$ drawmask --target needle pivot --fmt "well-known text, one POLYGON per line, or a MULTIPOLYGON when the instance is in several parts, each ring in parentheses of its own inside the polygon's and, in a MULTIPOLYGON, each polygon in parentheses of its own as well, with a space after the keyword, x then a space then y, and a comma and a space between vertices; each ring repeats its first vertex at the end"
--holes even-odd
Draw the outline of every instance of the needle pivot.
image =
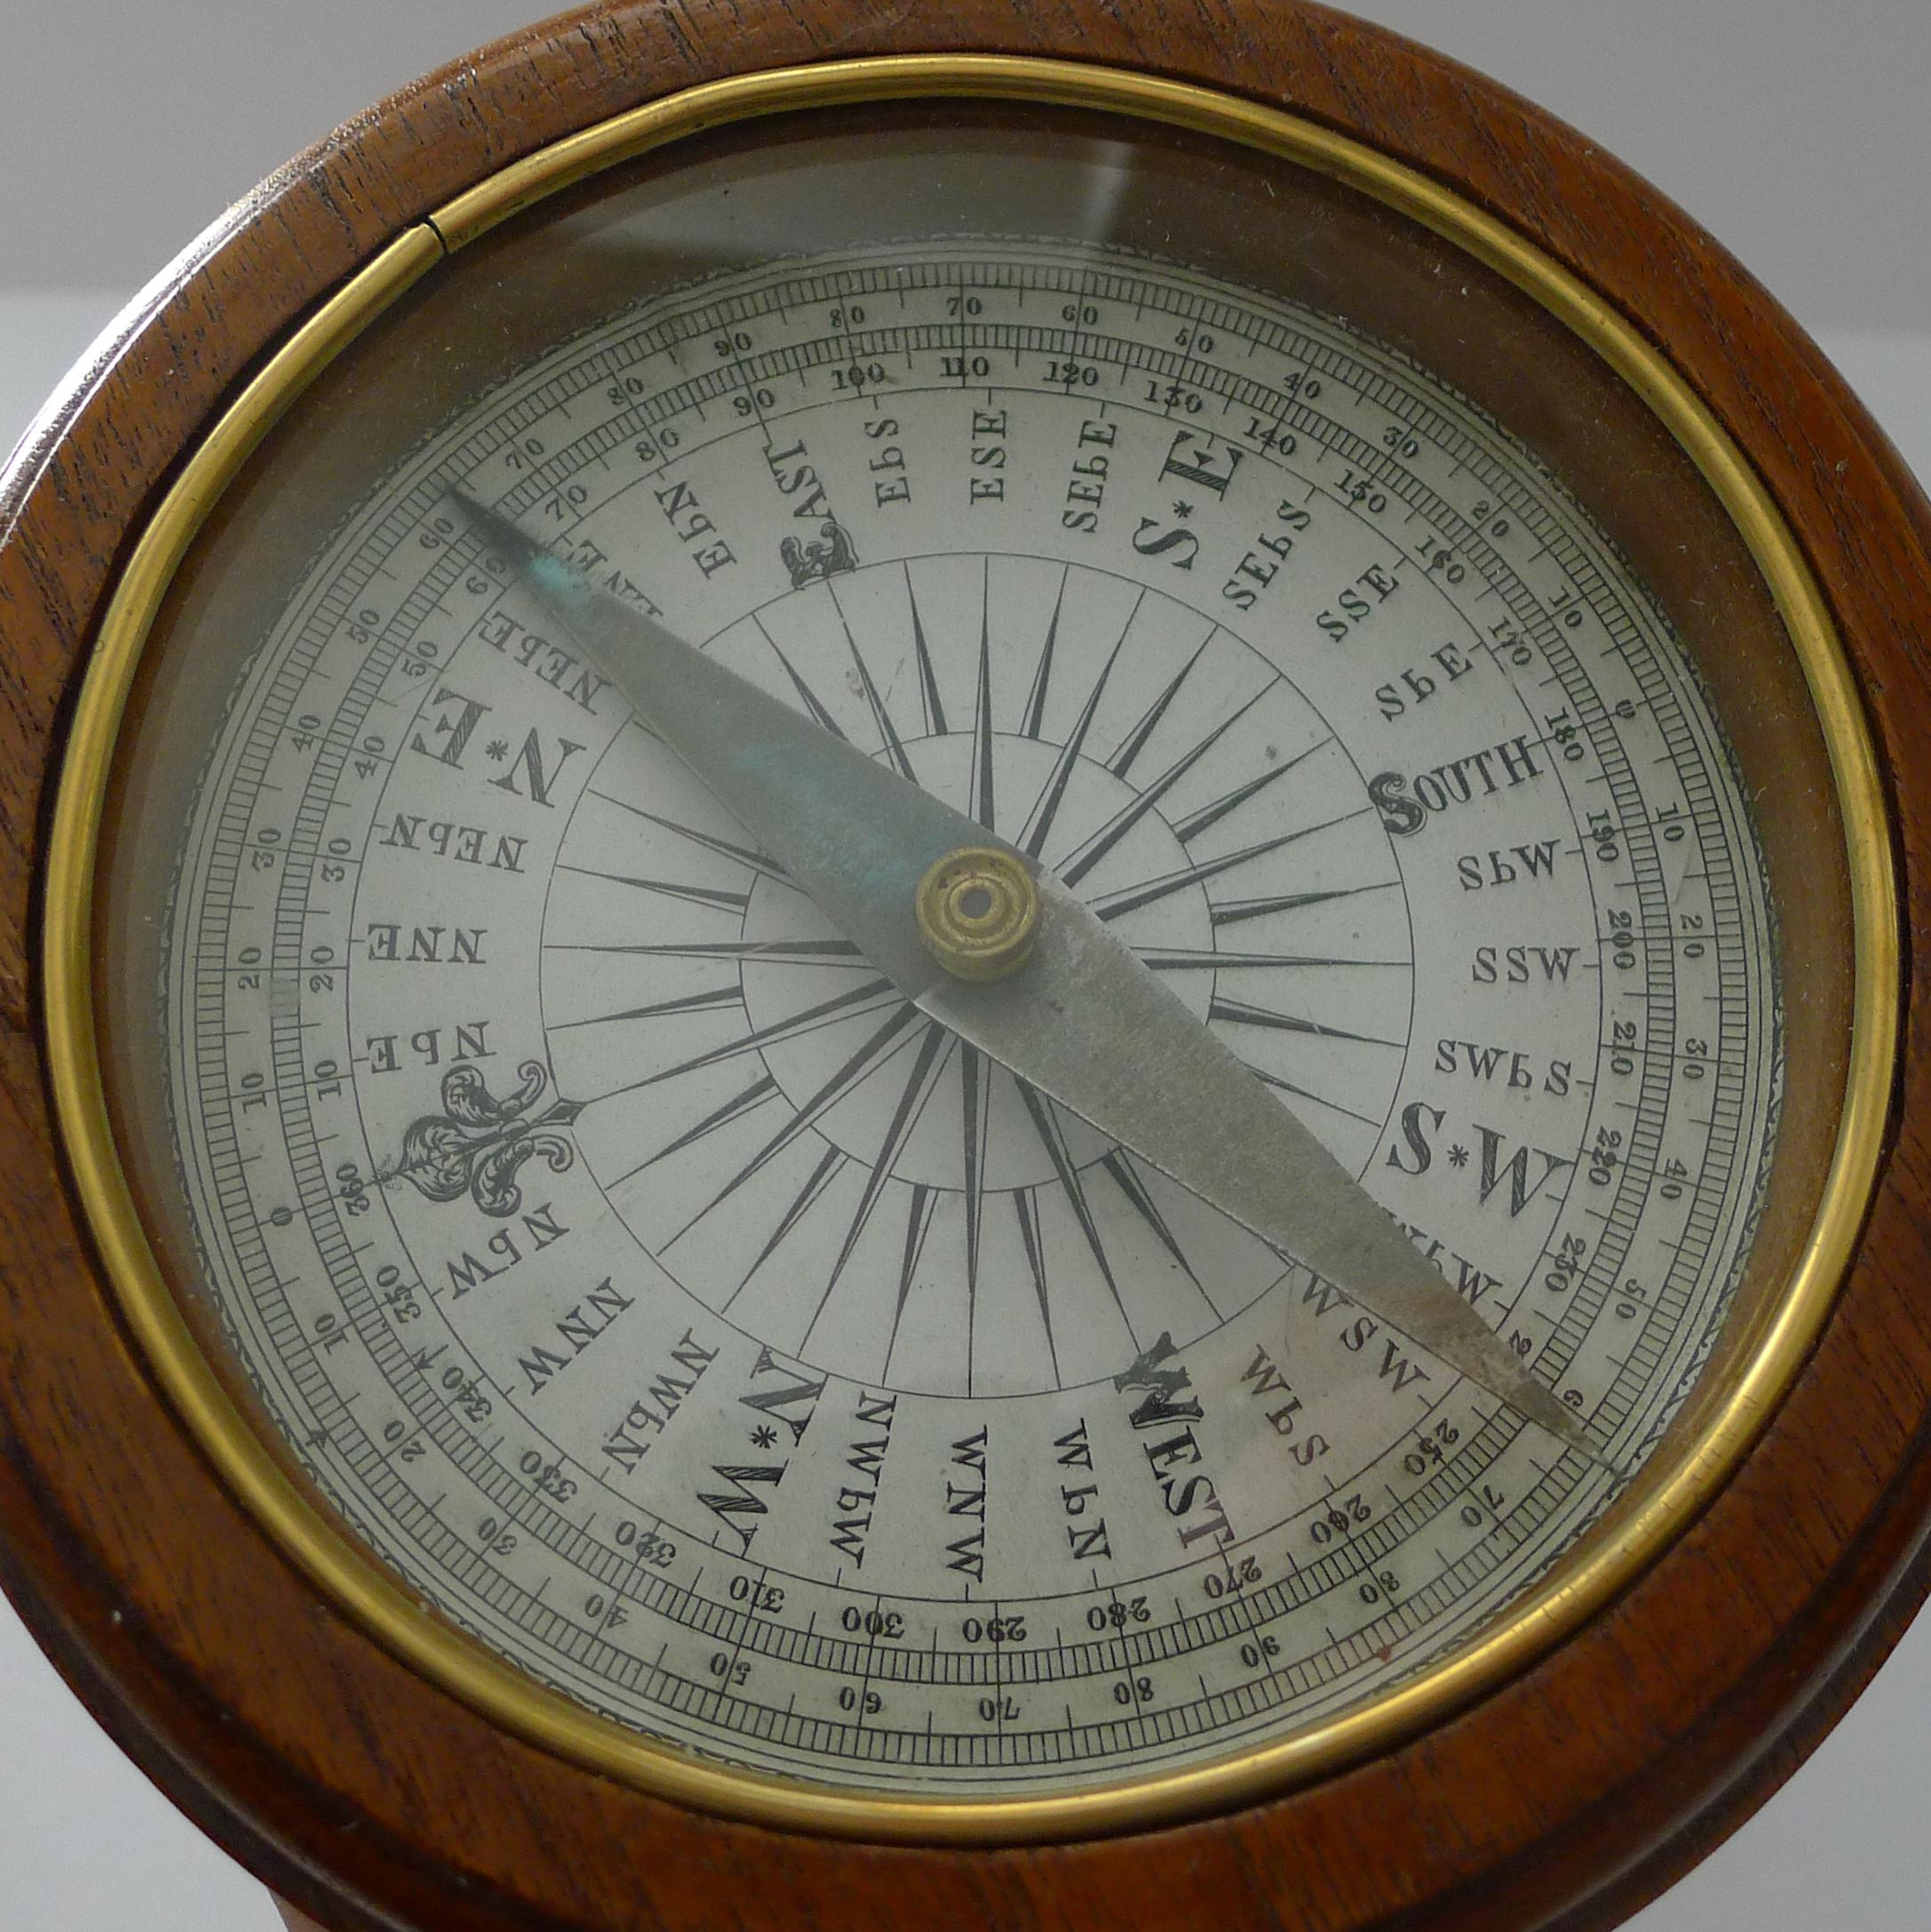
POLYGON ((945 855, 927 869, 916 890, 914 907, 921 939, 936 962, 953 978, 982 983, 1002 978, 1023 965, 1031 954, 1040 917, 1040 898, 1032 873, 1016 855, 991 846, 965 846, 945 855))

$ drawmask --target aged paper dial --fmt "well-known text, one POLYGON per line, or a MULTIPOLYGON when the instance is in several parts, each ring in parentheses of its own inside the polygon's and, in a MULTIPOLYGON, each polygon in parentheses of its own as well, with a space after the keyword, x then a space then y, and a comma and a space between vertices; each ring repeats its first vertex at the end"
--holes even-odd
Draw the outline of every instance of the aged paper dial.
POLYGON ((1708 1362, 1750 1238, 1774 1128, 1781 1069, 1768 909, 1750 815, 1714 717, 1664 617, 1610 542, 1519 442, 1423 368, 1315 311, 1106 246, 957 237, 784 259, 712 277, 605 319, 473 399, 358 506, 309 564, 213 737, 172 894, 162 1003, 174 1145, 209 1295, 254 1394, 323 1496, 423 1601, 538 1680, 641 1733, 748 1769, 905 1797, 1060 1792, 1214 1760, 1361 1704, 1488 1627, 1603 1513, 1616 1485, 1371 1314, 917 1012, 709 797, 466 523, 453 489, 495 507, 598 583, 1020 848, 1079 893, 1331 1149, 1624 1470, 1641 1464, 1708 1362))

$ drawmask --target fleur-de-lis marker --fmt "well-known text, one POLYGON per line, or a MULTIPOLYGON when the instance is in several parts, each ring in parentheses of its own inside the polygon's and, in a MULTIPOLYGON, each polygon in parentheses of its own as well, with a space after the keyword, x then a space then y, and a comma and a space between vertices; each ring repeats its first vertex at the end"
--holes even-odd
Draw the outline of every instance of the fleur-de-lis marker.
POLYGON ((484 1212, 503 1219, 518 1212, 523 1198, 516 1172, 532 1158, 542 1158, 554 1173, 565 1172, 575 1161, 575 1147, 561 1131, 581 1114, 581 1104, 559 1097, 540 1115, 532 1113, 550 1083, 544 1065, 531 1059, 518 1066, 520 1087, 500 1100, 492 1096, 478 1067, 465 1064, 450 1068, 440 1084, 442 1112, 420 1117, 405 1131, 399 1161, 376 1176, 380 1184, 406 1179, 431 1202, 453 1202, 467 1192, 484 1212))

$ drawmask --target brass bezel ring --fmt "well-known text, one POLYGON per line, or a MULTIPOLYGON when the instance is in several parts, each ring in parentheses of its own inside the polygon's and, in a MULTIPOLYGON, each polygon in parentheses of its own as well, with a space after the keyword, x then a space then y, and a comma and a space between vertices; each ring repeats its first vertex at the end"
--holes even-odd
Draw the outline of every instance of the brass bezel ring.
POLYGON ((619 115, 514 164, 403 232, 287 338, 193 450, 133 550, 100 627, 68 741, 46 857, 43 962, 47 1058, 60 1130, 105 1273, 133 1331, 189 1430, 255 1519, 324 1594, 408 1666, 503 1727, 565 1758, 665 1798, 769 1825, 876 1839, 997 1843, 1079 1837, 1155 1824, 1270 1795, 1410 1738, 1540 1659, 1601 1609, 1677 1539, 1735 1469, 1794 1378, 1830 1313, 1871 1196, 1897 1067, 1901 950, 1890 829, 1875 754, 1850 667, 1801 549, 1749 461, 1663 354, 1605 299, 1515 230, 1428 177, 1332 129, 1211 89, 1120 69, 1044 59, 978 54, 864 58, 746 75, 697 86, 619 115), (224 1390, 166 1284, 134 1205, 110 1131, 95 1034, 91 940, 98 828, 128 692, 162 596, 209 510, 263 435, 319 370, 410 284, 494 224, 575 181, 696 132, 776 113, 911 97, 996 100, 1091 109, 1218 136, 1331 176, 1420 222, 1524 290, 1593 349, 1673 433, 1724 505, 1762 570, 1803 668, 1826 744, 1846 824, 1855 950, 1851 1051, 1833 1160, 1803 1252, 1782 1296, 1702 1433, 1637 1499, 1610 1537, 1587 1537, 1491 1631, 1363 1707, 1208 1765, 1050 1797, 906 1799, 730 1769, 616 1725, 538 1683, 436 1615, 286 1476, 224 1390))

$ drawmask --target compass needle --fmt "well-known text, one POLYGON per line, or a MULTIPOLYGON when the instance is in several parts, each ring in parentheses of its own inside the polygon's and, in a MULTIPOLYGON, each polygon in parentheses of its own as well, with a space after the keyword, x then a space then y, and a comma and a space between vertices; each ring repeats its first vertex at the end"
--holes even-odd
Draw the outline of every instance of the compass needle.
MULTIPOLYGON (((1044 914, 1033 959, 995 985, 970 986, 946 976, 913 933, 915 883, 949 854, 990 838, 992 763, 985 615, 981 620, 973 795, 986 821, 954 810, 689 646, 654 619, 605 592, 499 514, 459 490, 455 496, 471 523, 696 776, 905 995, 1016 1075, 1110 1289, 1113 1284, 1085 1200, 1034 1094, 1038 1089, 1169 1174, 1569 1445, 1602 1461, 1573 1415, 1423 1257, 1368 1193, 1053 873, 1037 877, 1044 914)), ((1230 720, 1211 729, 1077 854, 1066 879, 1073 883, 1227 731, 1230 720)), ((1259 1026, 1336 1030, 1223 1001, 1212 1015, 1259 1026)), ((1147 720, 1163 715, 1199 653, 1157 697, 1147 720)), ((886 729, 892 764, 909 773, 902 746, 886 729)), ((1146 720, 1128 739, 1136 750, 1153 727, 1146 720)), ((862 680, 877 715, 884 715, 868 675, 862 680)))

